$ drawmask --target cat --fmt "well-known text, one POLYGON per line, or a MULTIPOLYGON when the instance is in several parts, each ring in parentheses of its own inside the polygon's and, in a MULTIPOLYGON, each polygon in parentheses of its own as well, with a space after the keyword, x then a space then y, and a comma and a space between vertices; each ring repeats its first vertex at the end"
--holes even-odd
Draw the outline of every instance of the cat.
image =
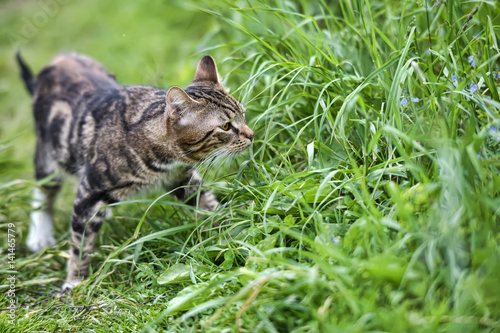
POLYGON ((26 243, 29 249, 36 252, 55 243, 52 226, 54 201, 63 181, 61 170, 78 176, 78 184, 74 201, 70 233, 71 245, 67 277, 62 287, 63 291, 72 289, 89 275, 89 254, 93 249, 95 238, 105 216, 105 206, 119 201, 129 194, 147 186, 160 183, 167 189, 175 189, 174 194, 181 199, 206 210, 213 211, 219 202, 208 189, 196 194, 203 180, 194 167, 196 163, 215 156, 236 154, 248 148, 253 143, 254 133, 246 124, 245 109, 222 84, 213 58, 207 55, 200 60, 192 82, 185 90, 174 85, 167 91, 148 85, 122 85, 101 64, 87 56, 74 53, 57 55, 35 77, 18 52, 16 56, 26 89, 32 96, 37 141, 34 161, 36 179, 40 180, 54 175, 51 183, 34 190, 29 235, 26 243))

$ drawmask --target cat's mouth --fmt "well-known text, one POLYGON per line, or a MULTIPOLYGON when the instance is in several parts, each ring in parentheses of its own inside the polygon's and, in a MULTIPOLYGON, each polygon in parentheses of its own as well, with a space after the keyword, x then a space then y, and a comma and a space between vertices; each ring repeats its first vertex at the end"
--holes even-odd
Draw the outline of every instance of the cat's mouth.
POLYGON ((249 140, 239 141, 236 143, 220 147, 215 149, 201 158, 201 161, 205 160, 232 157, 241 153, 251 146, 252 142, 244 142, 249 140))
POLYGON ((242 152, 248 148, 252 145, 252 141, 248 140, 244 140, 246 141, 239 141, 238 143, 228 146, 228 150, 233 154, 238 154, 242 152))
POLYGON ((230 158, 241 153, 247 149, 252 145, 253 140, 247 139, 241 139, 237 141, 228 145, 224 145, 207 151, 189 151, 191 150, 184 151, 176 157, 182 162, 188 164, 202 164, 210 160, 221 160, 226 158, 230 158))

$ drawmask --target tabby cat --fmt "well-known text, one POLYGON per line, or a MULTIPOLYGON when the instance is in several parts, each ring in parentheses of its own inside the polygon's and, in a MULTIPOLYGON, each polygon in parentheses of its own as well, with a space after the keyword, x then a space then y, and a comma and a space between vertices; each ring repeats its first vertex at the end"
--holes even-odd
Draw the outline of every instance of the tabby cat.
POLYGON ((203 56, 197 67, 193 82, 185 89, 174 86, 167 91, 144 85, 123 86, 100 64, 87 56, 76 54, 58 54, 35 78, 18 53, 17 59, 26 88, 33 97, 33 110, 37 137, 35 159, 36 180, 42 179, 55 174, 52 183, 34 191, 29 236, 26 244, 33 252, 55 243, 52 226, 54 201, 62 181, 61 170, 77 175, 79 179, 73 209, 71 228, 71 245, 68 274, 62 290, 73 288, 89 275, 89 254, 93 249, 96 234, 101 227, 105 212, 104 206, 117 202, 130 193, 150 185, 161 183, 181 199, 207 210, 214 210, 219 203, 209 190, 199 192, 197 204, 195 194, 203 180, 194 168, 195 164, 211 156, 236 154, 248 148, 253 142, 254 134, 246 124, 244 107, 234 98, 222 84, 213 57, 203 56))

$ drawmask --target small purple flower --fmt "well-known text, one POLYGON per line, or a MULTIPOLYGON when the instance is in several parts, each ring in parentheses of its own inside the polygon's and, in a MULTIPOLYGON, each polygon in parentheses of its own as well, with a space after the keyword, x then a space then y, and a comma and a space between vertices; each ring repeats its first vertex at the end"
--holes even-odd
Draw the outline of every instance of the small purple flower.
POLYGON ((457 80, 456 75, 452 75, 452 80, 456 82, 457 80))
POLYGON ((475 67, 476 63, 475 59, 471 64, 472 67, 475 67))
POLYGON ((493 133, 498 129, 494 126, 492 126, 490 129, 490 133, 493 133))
POLYGON ((335 243, 339 243, 340 241, 341 240, 336 237, 333 237, 332 241, 335 243))
POLYGON ((406 98, 403 98, 402 102, 401 100, 401 105, 404 106, 406 106, 407 102, 406 98))
POLYGON ((471 63, 474 61, 474 57, 472 54, 470 57, 469 55, 468 62, 471 63))
POLYGON ((411 97, 411 101, 414 102, 419 102, 419 98, 415 98, 411 97))
POLYGON ((477 86, 475 83, 470 89, 471 93, 475 93, 477 90, 477 86))
POLYGON ((477 156, 478 159, 481 158, 481 153, 478 153, 477 156))
POLYGON ((499 72, 497 78, 499 78, 500 80, 500 74, 499 72))

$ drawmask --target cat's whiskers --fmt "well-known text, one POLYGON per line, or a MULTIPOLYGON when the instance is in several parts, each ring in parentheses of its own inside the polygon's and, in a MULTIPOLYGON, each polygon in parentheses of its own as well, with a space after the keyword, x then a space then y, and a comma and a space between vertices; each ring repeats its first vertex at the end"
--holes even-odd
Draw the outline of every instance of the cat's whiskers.
POLYGON ((199 170, 199 172, 203 174, 207 172, 214 167, 220 165, 220 164, 228 155, 229 151, 226 145, 221 147, 216 149, 211 152, 204 157, 196 166, 197 170, 199 170))

